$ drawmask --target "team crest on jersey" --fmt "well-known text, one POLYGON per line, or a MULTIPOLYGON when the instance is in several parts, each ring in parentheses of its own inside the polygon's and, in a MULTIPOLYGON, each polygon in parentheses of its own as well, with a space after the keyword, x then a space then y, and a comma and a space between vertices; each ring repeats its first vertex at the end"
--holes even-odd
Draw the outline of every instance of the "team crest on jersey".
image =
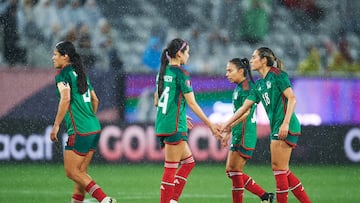
POLYGON ((185 83, 187 87, 191 87, 191 81, 190 80, 186 80, 185 83))
POLYGON ((172 82, 173 78, 172 76, 165 75, 164 77, 164 81, 167 82, 172 82))
POLYGON ((268 80, 266 84, 268 90, 269 89, 271 88, 271 82, 269 81, 268 80))

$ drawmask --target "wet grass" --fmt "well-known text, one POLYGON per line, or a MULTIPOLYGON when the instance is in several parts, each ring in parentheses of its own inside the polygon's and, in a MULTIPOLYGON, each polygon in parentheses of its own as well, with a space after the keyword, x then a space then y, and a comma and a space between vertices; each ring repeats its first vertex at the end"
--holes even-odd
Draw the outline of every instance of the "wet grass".
MULTIPOLYGON (((62 203, 70 202, 73 187, 73 183, 65 177, 63 166, 58 164, 51 165, 11 164, 1 164, 0 169, 0 202, 26 203, 62 203)), ((147 202, 159 202, 159 186, 163 168, 161 164, 93 164, 88 172, 104 190, 109 196, 113 196, 117 199, 119 203, 124 202, 134 203, 147 202)), ((301 180, 313 203, 338 203, 357 202, 360 198, 359 187, 360 189, 360 167, 356 165, 348 166, 292 166, 292 170, 301 180)), ((194 169, 188 180, 189 180, 181 198, 181 202, 194 203, 220 203, 231 202, 231 182, 225 175, 224 164, 198 164, 194 169)), ((270 166, 254 165, 249 164, 245 169, 246 173, 254 178, 255 181, 269 191, 275 191, 275 182, 271 171, 270 166)), ((260 202, 258 198, 249 192, 245 192, 244 198, 244 202, 260 202)), ((289 192, 289 202, 297 202, 293 195, 289 192)), ((97 202, 87 195, 85 202, 97 202)))

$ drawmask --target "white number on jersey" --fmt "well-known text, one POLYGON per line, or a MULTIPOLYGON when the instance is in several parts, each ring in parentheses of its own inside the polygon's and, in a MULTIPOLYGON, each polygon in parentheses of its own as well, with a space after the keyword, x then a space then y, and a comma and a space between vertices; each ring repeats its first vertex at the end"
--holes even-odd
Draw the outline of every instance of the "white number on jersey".
POLYGON ((266 93, 262 94, 262 96, 266 106, 268 106, 270 103, 270 99, 268 93, 269 92, 264 92, 266 93))
POLYGON ((83 97, 84 102, 91 102, 91 99, 89 87, 88 90, 82 95, 83 97))
POLYGON ((163 92, 159 100, 158 107, 159 109, 161 106, 162 110, 162 113, 165 114, 166 114, 167 110, 167 107, 169 96, 170 87, 166 87, 163 92))

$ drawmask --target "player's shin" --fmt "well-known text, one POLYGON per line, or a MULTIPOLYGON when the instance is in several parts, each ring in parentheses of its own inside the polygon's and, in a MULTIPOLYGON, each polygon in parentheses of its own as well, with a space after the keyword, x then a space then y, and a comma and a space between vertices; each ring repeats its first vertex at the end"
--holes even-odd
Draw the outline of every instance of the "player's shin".
POLYGON ((174 185, 175 174, 178 167, 179 162, 169 162, 165 161, 164 167, 164 171, 161 183, 160 190, 160 203, 169 203, 172 197, 174 192, 174 188, 175 184, 174 185))
POLYGON ((288 192, 289 186, 287 178, 286 171, 284 170, 276 170, 274 171, 273 172, 275 177, 276 185, 276 197, 277 203, 287 203, 288 199, 288 192))
POLYGON ((242 176, 243 180, 245 189, 256 195, 260 198, 267 192, 262 188, 250 177, 246 174, 244 172, 242 176))
POLYGON ((289 184, 289 187, 292 192, 298 200, 302 203, 311 203, 311 202, 302 185, 299 179, 289 170, 288 172, 287 170, 287 176, 289 184))
POLYGON ((174 192, 172 199, 173 200, 178 201, 179 198, 187 181, 187 179, 190 173, 194 167, 195 166, 195 162, 193 157, 192 155, 187 158, 181 161, 181 165, 178 171, 175 176, 175 182, 174 180, 175 185, 174 192))
POLYGON ((228 178, 229 177, 232 181, 232 195, 233 203, 242 203, 244 191, 244 184, 242 174, 243 176, 242 172, 238 171, 227 171, 228 178))

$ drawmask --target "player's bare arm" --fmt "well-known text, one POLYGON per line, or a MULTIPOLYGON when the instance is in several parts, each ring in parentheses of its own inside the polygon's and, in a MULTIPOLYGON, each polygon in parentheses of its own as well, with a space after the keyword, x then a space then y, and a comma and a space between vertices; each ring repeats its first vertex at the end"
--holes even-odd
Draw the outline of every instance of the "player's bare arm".
POLYGON ((291 87, 288 88, 283 91, 284 96, 288 99, 287 107, 284 119, 282 124, 279 129, 279 134, 278 132, 279 139, 284 139, 287 137, 288 133, 290 120, 293 113, 295 109, 296 101, 296 99, 291 87))
POLYGON ((158 93, 157 90, 154 94, 154 106, 157 107, 158 105, 158 101, 159 99, 158 94, 158 93))
POLYGON ((246 119, 250 112, 250 109, 248 109, 241 117, 237 119, 232 123, 230 125, 230 129, 237 125, 238 124, 246 119))
POLYGON ((90 94, 91 94, 92 105, 94 113, 96 113, 98 109, 99 100, 94 90, 92 90, 90 94))
POLYGON ((221 135, 219 130, 216 125, 212 124, 207 117, 196 101, 195 98, 193 91, 188 93, 184 94, 185 99, 188 105, 197 116, 209 127, 215 137, 219 139, 221 138, 221 135))
POLYGON ((222 125, 220 131, 221 129, 221 132, 225 131, 225 129, 229 128, 236 120, 241 119, 242 116, 247 112, 248 112, 251 107, 254 103, 253 101, 246 99, 244 103, 234 114, 228 121, 223 124, 222 125))
POLYGON ((70 88, 69 84, 63 82, 59 82, 57 85, 58 88, 60 93, 60 99, 56 116, 52 130, 50 134, 50 137, 51 141, 58 141, 57 135, 59 128, 60 125, 63 120, 68 109, 70 104, 70 88))

